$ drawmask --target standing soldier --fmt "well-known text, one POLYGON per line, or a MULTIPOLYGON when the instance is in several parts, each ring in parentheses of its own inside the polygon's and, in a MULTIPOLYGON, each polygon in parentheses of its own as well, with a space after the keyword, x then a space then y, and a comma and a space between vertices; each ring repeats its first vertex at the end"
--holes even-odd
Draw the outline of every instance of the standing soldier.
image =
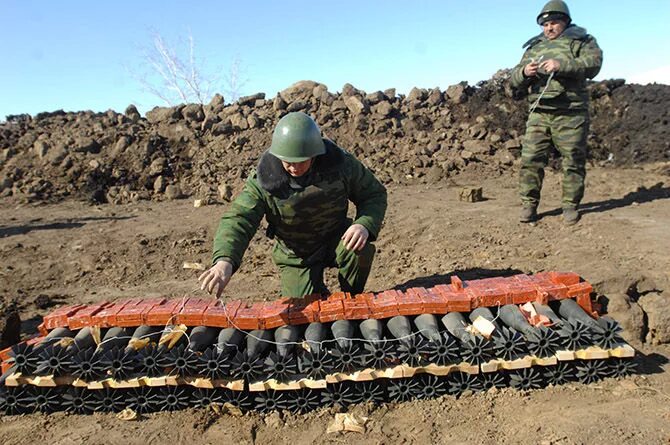
POLYGON ((311 117, 301 112, 293 112, 280 119, 274 131, 270 148, 261 156, 256 172, 248 179, 244 189, 221 219, 214 241, 213 266, 199 277, 202 289, 220 296, 232 275, 239 268, 244 253, 264 216, 268 223, 268 235, 277 239, 271 256, 281 272, 282 295, 286 297, 300 297, 310 294, 327 292, 323 279, 324 268, 335 266, 339 271, 338 278, 342 292, 362 293, 371 268, 375 248, 371 243, 379 233, 387 206, 387 191, 370 171, 351 155, 330 141, 322 138, 318 127, 311 117), (354 221, 346 216, 350 200, 357 207, 354 221))
POLYGON ((521 156, 520 191, 522 203, 520 222, 532 222, 536 220, 541 188, 550 150, 552 145, 561 153, 563 174, 562 191, 563 220, 566 225, 573 225, 579 221, 578 206, 584 194, 585 164, 587 151, 586 142, 589 128, 588 93, 586 89, 586 80, 595 77, 600 70, 602 62, 602 52, 595 39, 582 28, 572 24, 568 7, 563 0, 550 0, 543 8, 537 18, 537 22, 544 31, 524 44, 525 52, 520 63, 513 70, 511 78, 512 86, 529 91, 530 108, 521 156))

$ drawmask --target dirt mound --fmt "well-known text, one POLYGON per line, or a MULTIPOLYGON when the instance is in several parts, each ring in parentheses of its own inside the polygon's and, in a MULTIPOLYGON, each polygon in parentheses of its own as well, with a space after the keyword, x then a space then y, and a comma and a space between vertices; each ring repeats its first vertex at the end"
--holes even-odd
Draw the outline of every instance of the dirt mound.
MULTIPOLYGON (((153 108, 143 119, 133 105, 122 114, 114 112, 41 113, 33 117, 26 115, 9 116, 0 127, 0 196, 25 201, 54 201, 70 196, 98 202, 122 203, 146 199, 172 199, 184 196, 227 200, 241 183, 269 143, 271 131, 279 118, 289 111, 304 111, 315 117, 325 135, 358 156, 387 184, 437 183, 461 171, 482 171, 488 175, 501 173, 510 168, 520 148, 526 114, 526 102, 513 100, 506 79, 509 72, 501 71, 492 79, 473 87, 463 83, 451 86, 446 90, 413 88, 408 95, 397 95, 394 89, 366 93, 346 83, 340 93, 330 93, 325 85, 310 81, 299 81, 270 100, 262 93, 244 97, 229 105, 218 95, 207 105, 190 104, 169 108, 153 108)), ((591 85, 593 124, 589 142, 592 159, 615 165, 627 165, 670 159, 667 103, 670 98, 670 87, 663 85, 625 85, 623 81, 609 80, 591 85)))

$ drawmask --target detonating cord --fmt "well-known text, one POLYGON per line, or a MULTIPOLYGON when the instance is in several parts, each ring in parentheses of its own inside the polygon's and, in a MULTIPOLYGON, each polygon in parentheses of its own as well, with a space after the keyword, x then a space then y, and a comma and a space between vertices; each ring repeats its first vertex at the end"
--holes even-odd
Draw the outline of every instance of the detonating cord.
POLYGON ((550 83, 554 76, 555 72, 552 71, 549 76, 545 85, 540 94, 533 104, 531 106, 529 110, 529 116, 531 115, 539 104, 540 101, 548 88, 550 83))
MULTIPOLYGON (((385 339, 368 339, 357 337, 350 338, 348 337, 340 337, 332 339, 317 341, 304 340, 296 342, 292 341, 278 342, 261 338, 253 334, 238 327, 230 316, 227 310, 227 306, 223 303, 222 307, 230 327, 242 333, 246 337, 250 337, 261 343, 265 343, 277 346, 293 345, 302 347, 306 343, 310 345, 318 345, 321 347, 327 344, 340 341, 356 341, 372 343, 387 343, 400 342, 412 338, 430 330, 422 329, 400 337, 385 339)), ((187 296, 184 295, 177 311, 167 321, 162 331, 150 333, 144 335, 136 338, 141 339, 162 334, 169 333, 174 331, 172 322, 175 316, 185 307, 187 296)), ((107 339, 100 342, 97 346, 98 348, 108 341, 134 338, 131 336, 120 336, 107 339)), ((190 345, 190 335, 184 331, 184 335, 190 345)), ((58 340, 72 337, 54 337, 53 340, 58 341, 58 340)), ((493 323, 498 319, 499 315, 498 313, 492 321, 493 323)), ((500 306, 500 302, 498 302, 498 309, 500 306)))
MULTIPOLYGON (((407 335, 395 338, 385 339, 374 339, 339 337, 335 339, 324 340, 319 342, 306 340, 298 342, 277 342, 260 338, 248 332, 241 329, 236 325, 228 314, 226 305, 222 305, 226 317, 231 327, 232 327, 246 336, 256 339, 257 341, 274 345, 290 345, 301 346, 305 343, 323 346, 324 344, 336 342, 341 340, 350 341, 358 341, 372 343, 385 343, 400 342, 407 339, 415 337, 423 332, 427 332, 430 330, 422 329, 407 335)), ((499 317, 497 316, 491 321, 494 322, 499 317)), ((500 306, 500 302, 498 302, 498 309, 500 306)))

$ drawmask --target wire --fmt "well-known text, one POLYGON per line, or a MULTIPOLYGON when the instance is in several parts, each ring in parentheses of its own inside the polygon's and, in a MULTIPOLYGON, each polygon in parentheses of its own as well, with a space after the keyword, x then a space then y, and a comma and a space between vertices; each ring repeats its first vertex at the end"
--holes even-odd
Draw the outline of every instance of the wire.
POLYGON ((395 338, 387 339, 373 339, 341 337, 320 341, 312 341, 306 340, 298 342, 277 342, 260 338, 248 332, 241 329, 234 323, 227 310, 226 305, 223 305, 224 313, 231 327, 241 332, 246 336, 251 337, 260 342, 276 345, 292 345, 301 346, 306 342, 309 344, 315 344, 321 346, 327 343, 337 342, 342 340, 349 341, 358 341, 372 343, 401 342, 406 339, 415 337, 423 332, 429 331, 426 329, 422 329, 407 335, 395 338))
MULTIPOLYGON (((240 328, 236 325, 227 310, 227 306, 223 303, 222 307, 225 315, 231 327, 240 332, 246 337, 250 337, 261 343, 265 343, 277 346, 283 346, 290 345, 301 346, 305 343, 312 345, 319 345, 320 347, 334 342, 345 341, 355 341, 373 343, 387 343, 400 342, 420 335, 424 332, 431 332, 427 329, 421 329, 404 336, 386 339, 368 339, 357 337, 341 337, 319 341, 306 340, 294 342, 292 341, 278 342, 262 338, 240 328)), ((102 341, 96 346, 98 348, 105 343, 114 340, 138 338, 142 339, 153 336, 168 334, 175 331, 174 326, 172 322, 176 316, 185 306, 188 297, 184 295, 178 309, 168 320, 162 330, 157 332, 151 332, 139 337, 127 336, 121 336, 113 337, 102 341)), ((189 333, 183 330, 183 334, 190 345, 191 342, 189 333)), ((57 341, 66 338, 73 338, 71 337, 52 337, 51 340, 57 341)), ((498 313, 491 322, 495 322, 499 317, 498 313)), ((76 343, 77 351, 81 350, 76 343)), ((498 310, 500 307, 501 302, 498 302, 498 310)))
POLYGON ((529 116, 532 114, 538 105, 544 94, 548 88, 550 83, 554 76, 555 72, 552 71, 549 76, 545 85, 539 96, 531 106, 529 110, 529 116))

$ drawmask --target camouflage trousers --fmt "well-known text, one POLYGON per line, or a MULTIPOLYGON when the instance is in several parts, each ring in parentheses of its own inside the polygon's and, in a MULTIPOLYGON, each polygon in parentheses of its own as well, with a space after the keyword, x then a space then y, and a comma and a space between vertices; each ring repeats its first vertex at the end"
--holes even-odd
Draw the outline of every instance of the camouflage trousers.
POLYGON ((521 199, 523 204, 537 206, 540 200, 540 195, 544 174, 544 169, 547 165, 550 151, 553 145, 561 154, 563 175, 562 186, 562 207, 577 207, 583 197, 586 172, 585 168, 587 149, 586 142, 589 129, 589 119, 588 112, 560 114, 535 111, 529 116, 521 154, 521 165, 519 182, 521 199))
POLYGON ((316 293, 325 294, 329 293, 323 279, 324 270, 328 267, 338 267, 338 279, 341 291, 354 294, 362 293, 368 278, 376 249, 373 244, 368 243, 359 251, 346 250, 340 239, 337 237, 309 258, 302 258, 288 253, 276 242, 273 252, 273 260, 280 270, 282 297, 300 297, 316 293))

